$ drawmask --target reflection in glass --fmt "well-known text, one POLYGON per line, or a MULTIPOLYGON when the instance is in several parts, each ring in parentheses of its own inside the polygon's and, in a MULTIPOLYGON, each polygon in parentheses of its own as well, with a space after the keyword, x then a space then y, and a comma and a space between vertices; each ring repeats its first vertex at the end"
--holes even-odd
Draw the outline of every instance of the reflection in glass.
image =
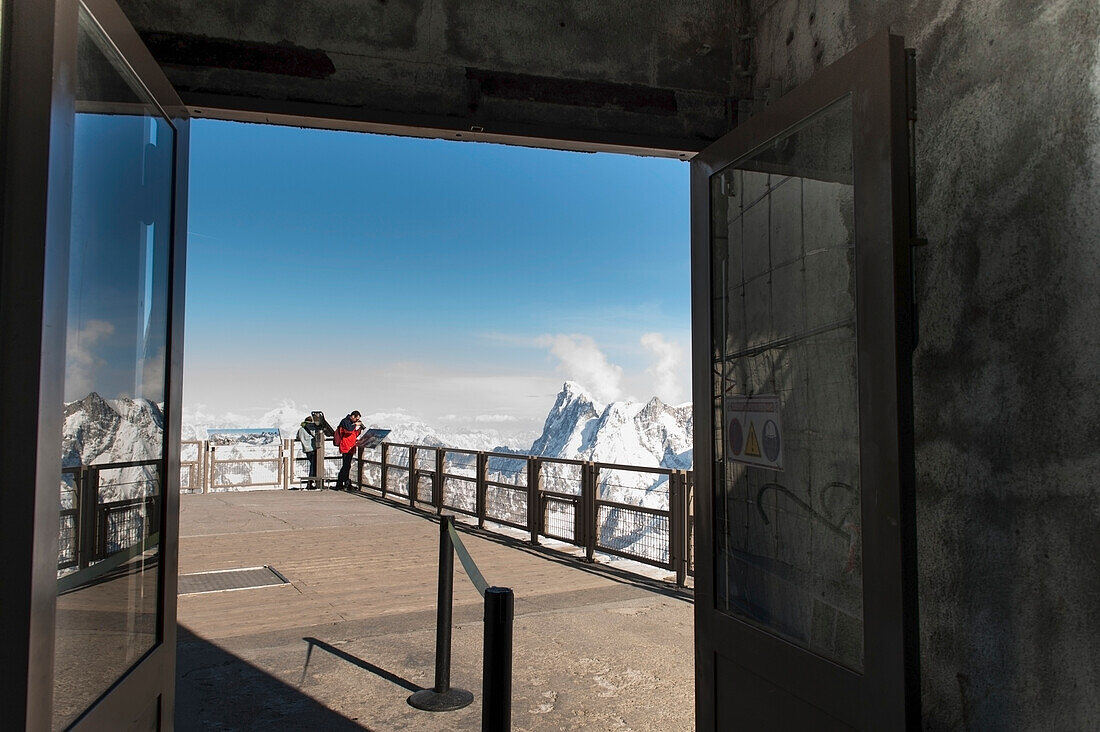
POLYGON ((711 177, 714 407, 716 464, 716 591, 718 609, 749 620, 782 637, 856 670, 863 668, 862 577, 857 380, 855 244, 853 208, 851 102, 847 96, 711 177))
POLYGON ((58 592, 55 662, 54 728, 67 727, 158 641, 159 532, 163 486, 165 365, 174 147, 174 130, 81 6, 77 64, 76 115, 74 125, 72 220, 66 350, 58 592))

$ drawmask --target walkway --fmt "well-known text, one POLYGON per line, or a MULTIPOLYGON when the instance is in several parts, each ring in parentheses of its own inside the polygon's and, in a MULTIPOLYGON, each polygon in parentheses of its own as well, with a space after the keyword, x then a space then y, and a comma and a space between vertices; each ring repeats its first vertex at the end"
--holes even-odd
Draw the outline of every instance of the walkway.
MULTIPOLYGON (((412 690, 433 685, 438 525, 430 517, 364 496, 332 492, 264 491, 181 496, 180 574, 270 565, 290 581, 288 585, 179 597, 180 626, 176 723, 179 730, 475 730, 480 726, 482 601, 456 561, 451 685, 475 692, 475 704, 461 711, 435 714, 412 709, 404 702, 412 690)), ((520 541, 464 531, 463 540, 490 583, 515 589, 513 730, 688 730, 693 728, 692 603, 668 584, 637 579, 610 568, 584 565, 520 541)))

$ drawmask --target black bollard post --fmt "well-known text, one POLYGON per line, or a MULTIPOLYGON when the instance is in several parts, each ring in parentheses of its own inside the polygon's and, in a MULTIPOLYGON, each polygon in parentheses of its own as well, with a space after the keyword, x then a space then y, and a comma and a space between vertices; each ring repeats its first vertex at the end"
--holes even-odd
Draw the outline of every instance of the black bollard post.
POLYGON ((514 594, 510 588, 488 587, 485 593, 485 617, 483 663, 483 695, 482 732, 507 732, 511 729, 512 657, 514 594))
POLYGON ((435 681, 434 689, 423 689, 412 694, 406 701, 415 708, 427 711, 449 711, 462 708, 472 703, 473 694, 465 689, 450 689, 450 667, 454 549, 447 526, 454 521, 454 516, 440 516, 439 566, 437 598, 436 658, 435 681))

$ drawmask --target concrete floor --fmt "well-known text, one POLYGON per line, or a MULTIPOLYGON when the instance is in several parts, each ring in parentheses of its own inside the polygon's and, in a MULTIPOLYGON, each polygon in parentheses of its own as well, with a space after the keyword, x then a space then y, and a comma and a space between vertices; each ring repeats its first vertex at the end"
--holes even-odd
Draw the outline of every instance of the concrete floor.
MULTIPOLYGON (((456 560, 451 685, 474 692, 474 704, 456 712, 432 713, 415 710, 405 702, 410 693, 434 683, 435 624, 438 524, 431 517, 363 496, 332 492, 268 491, 181 497, 180 574, 269 564, 291 580, 286 586, 180 596, 176 722, 177 730, 460 730, 480 728, 483 608, 481 599, 456 560)), ((488 581, 515 590, 512 715, 513 730, 688 730, 693 728, 693 608, 690 595, 667 583, 623 572, 619 567, 585 565, 560 553, 476 531, 463 531, 463 541, 488 581)))

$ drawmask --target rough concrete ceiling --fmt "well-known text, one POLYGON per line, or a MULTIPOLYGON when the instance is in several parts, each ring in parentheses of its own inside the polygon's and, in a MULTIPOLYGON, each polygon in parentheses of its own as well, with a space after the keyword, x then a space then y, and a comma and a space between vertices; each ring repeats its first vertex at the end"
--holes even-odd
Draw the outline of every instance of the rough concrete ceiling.
POLYGON ((419 125, 455 136, 491 138, 499 134, 690 151, 699 149, 731 127, 740 78, 735 69, 741 53, 732 0, 699 0, 677 4, 661 0, 541 0, 230 0, 213 4, 205 0, 119 0, 122 7, 187 104, 203 116, 319 124, 320 117, 334 120, 322 126, 384 129, 390 125, 419 125))

